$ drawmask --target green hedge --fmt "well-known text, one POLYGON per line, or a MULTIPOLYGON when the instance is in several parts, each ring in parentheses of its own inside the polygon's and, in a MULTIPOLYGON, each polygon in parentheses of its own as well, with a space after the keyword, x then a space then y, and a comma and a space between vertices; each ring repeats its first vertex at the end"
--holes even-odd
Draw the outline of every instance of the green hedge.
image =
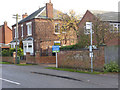
MULTIPOLYGON (((5 50, 5 49, 1 52, 2 56, 13 56, 13 52, 16 52, 16 49, 14 48, 10 48, 9 50, 5 50)), ((18 53, 18 56, 23 56, 23 49, 19 48, 17 49, 18 53)))
POLYGON ((74 44, 76 45, 64 46, 63 46, 59 49, 62 50, 73 50, 82 49, 84 47, 82 47, 78 44, 74 44))

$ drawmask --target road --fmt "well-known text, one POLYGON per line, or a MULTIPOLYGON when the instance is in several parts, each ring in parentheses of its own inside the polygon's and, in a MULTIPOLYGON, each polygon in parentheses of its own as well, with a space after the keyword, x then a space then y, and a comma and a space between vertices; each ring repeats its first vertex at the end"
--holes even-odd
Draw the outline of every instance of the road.
POLYGON ((43 66, 33 65, 35 66, 24 66, 8 65, 4 65, 6 64, 2 65, 2 77, 0 77, 0 81, 2 81, 2 88, 118 88, 118 76, 116 75, 93 75, 77 73, 62 71, 52 70, 46 69, 45 70, 43 66), (73 77, 71 78, 57 77, 60 75, 60 76, 73 77), (56 76, 49 75, 50 74, 56 74, 56 76), (47 75, 43 74, 44 73, 50 73, 47 75), (39 73, 34 73, 37 72, 39 73), (73 79, 74 78, 76 79, 73 79))

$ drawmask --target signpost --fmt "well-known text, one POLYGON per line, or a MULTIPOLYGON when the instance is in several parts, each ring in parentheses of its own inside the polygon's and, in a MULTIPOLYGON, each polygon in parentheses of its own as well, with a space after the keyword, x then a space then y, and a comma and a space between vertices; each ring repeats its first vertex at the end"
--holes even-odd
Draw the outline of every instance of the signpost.
POLYGON ((86 22, 86 29, 90 30, 91 38, 91 45, 89 47, 90 54, 91 60, 91 72, 93 72, 93 57, 92 44, 92 32, 93 34, 92 29, 92 22, 86 22))
POLYGON ((57 55, 58 52, 60 52, 60 50, 59 46, 52 46, 52 52, 55 53, 56 53, 56 68, 58 68, 57 55))

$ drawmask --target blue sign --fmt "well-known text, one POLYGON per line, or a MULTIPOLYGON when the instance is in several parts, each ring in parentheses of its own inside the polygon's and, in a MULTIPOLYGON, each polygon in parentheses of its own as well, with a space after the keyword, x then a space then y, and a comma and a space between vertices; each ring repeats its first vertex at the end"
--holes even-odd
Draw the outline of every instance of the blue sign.
POLYGON ((54 53, 59 52, 60 52, 60 50, 59 46, 52 46, 52 52, 56 52, 54 53))

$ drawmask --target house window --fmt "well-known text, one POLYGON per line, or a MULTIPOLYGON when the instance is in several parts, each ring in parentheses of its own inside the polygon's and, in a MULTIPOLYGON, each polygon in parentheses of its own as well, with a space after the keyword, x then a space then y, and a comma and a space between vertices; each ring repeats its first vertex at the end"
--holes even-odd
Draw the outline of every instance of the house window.
POLYGON ((60 24, 59 23, 55 23, 55 34, 60 34, 60 24))
POLYGON ((30 23, 27 23, 27 32, 28 36, 31 36, 32 34, 32 22, 28 22, 30 23))
POLYGON ((23 25, 21 25, 21 37, 23 37, 23 25))
POLYGON ((15 38, 18 38, 18 33, 16 27, 14 27, 15 34, 15 38))
POLYGON ((120 25, 117 23, 110 23, 110 32, 113 33, 120 31, 119 30, 120 25))

